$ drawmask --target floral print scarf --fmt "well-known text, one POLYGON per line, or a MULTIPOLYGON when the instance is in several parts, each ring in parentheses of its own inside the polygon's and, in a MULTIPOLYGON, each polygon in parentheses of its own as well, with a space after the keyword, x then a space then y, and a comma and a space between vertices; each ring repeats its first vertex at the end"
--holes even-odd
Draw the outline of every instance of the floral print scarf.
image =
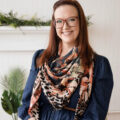
POLYGON ((93 62, 89 69, 85 70, 81 64, 81 60, 78 53, 78 48, 74 47, 68 54, 63 57, 59 57, 52 61, 47 64, 46 63, 40 67, 39 66, 39 71, 36 78, 34 85, 30 103, 30 106, 28 112, 30 116, 35 118, 35 120, 39 120, 39 105, 38 100, 41 94, 42 90, 52 106, 57 110, 61 109, 65 109, 69 103, 72 95, 78 86, 80 86, 78 103, 77 104, 76 106, 74 120, 77 120, 82 116, 86 109, 91 93, 93 78, 93 62))

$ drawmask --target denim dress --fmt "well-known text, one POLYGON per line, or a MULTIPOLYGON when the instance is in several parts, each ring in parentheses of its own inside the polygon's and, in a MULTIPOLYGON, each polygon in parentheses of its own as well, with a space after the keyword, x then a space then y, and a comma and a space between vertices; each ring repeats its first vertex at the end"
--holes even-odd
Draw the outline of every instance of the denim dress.
MULTIPOLYGON (((105 120, 105 118, 107 114, 109 106, 109 104, 113 87, 113 77, 109 61, 108 60, 106 57, 96 54, 94 62, 94 68, 93 85, 91 94, 89 102, 87 107, 84 113, 79 120, 105 120)), ((26 84, 23 94, 22 99, 22 104, 18 109, 18 116, 23 120, 28 120, 30 117, 28 113, 29 106, 32 93, 33 86, 38 72, 38 70, 36 67, 36 62, 35 62, 37 57, 40 56, 43 51, 44 50, 37 50, 34 54, 32 59, 32 63, 30 71, 26 84)), ((75 112, 70 110, 65 109, 57 110, 52 107, 44 93, 42 92, 40 97, 39 100, 39 110, 40 120, 74 120, 74 118, 75 112)), ((79 95, 79 91, 80 87, 78 85, 78 87, 73 94, 70 99, 70 101, 67 107, 76 109, 75 108, 78 101, 79 95)))

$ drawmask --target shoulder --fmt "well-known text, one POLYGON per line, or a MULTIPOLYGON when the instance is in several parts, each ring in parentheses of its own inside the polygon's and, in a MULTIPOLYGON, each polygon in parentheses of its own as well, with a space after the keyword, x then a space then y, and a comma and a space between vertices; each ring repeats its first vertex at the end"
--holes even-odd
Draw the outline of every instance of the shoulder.
POLYGON ((36 50, 33 55, 33 58, 34 60, 41 55, 44 50, 45 49, 38 49, 40 50, 36 50))
POLYGON ((94 73, 95 75, 99 73, 100 74, 104 73, 109 71, 112 75, 111 67, 110 63, 107 57, 97 54, 95 55, 94 64, 94 73))
POLYGON ((95 54, 95 62, 99 63, 103 62, 101 63, 105 62, 109 62, 108 58, 104 56, 97 54, 95 54))
POLYGON ((32 59, 32 63, 31 67, 34 71, 36 68, 36 62, 37 58, 39 58, 43 52, 45 50, 43 49, 38 49, 40 50, 36 50, 33 55, 32 59))
POLYGON ((95 56, 94 61, 95 65, 99 65, 102 64, 100 65, 110 64, 108 58, 104 56, 97 54, 95 54, 95 56))

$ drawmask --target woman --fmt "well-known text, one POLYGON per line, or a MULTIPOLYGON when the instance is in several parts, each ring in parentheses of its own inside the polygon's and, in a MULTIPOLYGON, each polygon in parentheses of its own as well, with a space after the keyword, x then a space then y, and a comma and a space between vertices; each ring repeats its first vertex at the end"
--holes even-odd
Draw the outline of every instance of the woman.
POLYGON ((39 50, 34 54, 31 68, 30 72, 23 95, 22 101, 22 105, 18 111, 20 117, 24 120, 105 120, 106 115, 108 110, 109 104, 110 99, 113 86, 113 80, 112 73, 108 59, 95 53, 91 47, 88 41, 88 37, 87 26, 85 16, 81 6, 76 0, 59 0, 54 4, 53 9, 53 13, 48 48, 45 50, 39 50))

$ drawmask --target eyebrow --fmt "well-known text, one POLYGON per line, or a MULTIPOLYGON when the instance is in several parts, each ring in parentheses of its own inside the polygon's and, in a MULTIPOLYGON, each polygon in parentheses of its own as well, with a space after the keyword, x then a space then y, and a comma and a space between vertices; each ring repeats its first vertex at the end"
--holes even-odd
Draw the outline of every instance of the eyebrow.
MULTIPOLYGON (((67 18, 64 19, 66 19, 74 17, 79 17, 77 16, 71 16, 67 18)), ((65 20, 62 18, 55 18, 55 20, 58 19, 62 19, 65 20)))

